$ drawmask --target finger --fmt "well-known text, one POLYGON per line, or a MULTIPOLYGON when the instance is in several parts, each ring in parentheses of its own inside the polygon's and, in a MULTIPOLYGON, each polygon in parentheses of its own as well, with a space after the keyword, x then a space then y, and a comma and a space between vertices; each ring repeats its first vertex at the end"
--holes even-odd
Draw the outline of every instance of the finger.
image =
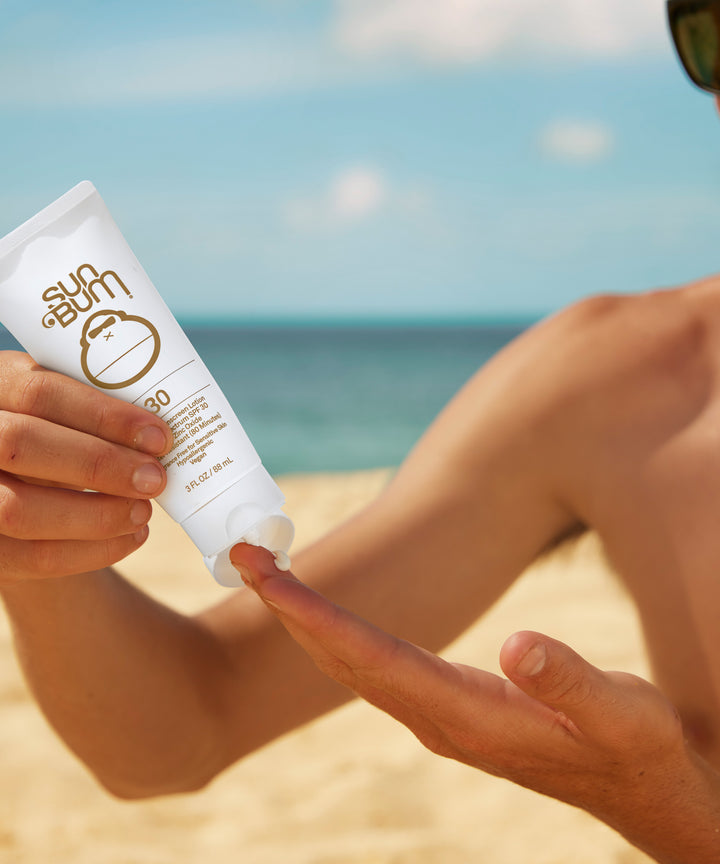
POLYGON ((73 541, 51 540, 24 541, 5 537, 0 539, 0 583, 7 584, 23 581, 67 576, 102 569, 118 562, 139 548, 147 540, 148 530, 147 525, 135 533, 100 541, 73 541))
MULTIPOLYGON (((635 676, 618 672, 604 672, 588 662, 568 646, 541 634, 530 631, 523 631, 510 636, 501 649, 500 660, 503 671, 524 692, 558 712, 561 720, 568 719, 570 725, 585 732, 606 732, 607 719, 622 716, 628 728, 634 717, 647 717, 648 698, 658 705, 666 702, 650 684, 635 676)), ((666 712, 663 704, 662 719, 666 712)))
POLYGON ((39 366, 27 355, 16 352, 1 352, 0 357, 0 410, 42 418, 59 425, 157 456, 166 454, 172 448, 172 432, 163 421, 141 407, 129 404, 101 392, 92 387, 60 374, 48 371, 39 366))
POLYGON ((152 514, 152 509, 148 500, 121 498, 93 493, 31 485, 11 476, 0 473, 0 535, 26 540, 46 539, 99 540, 130 534, 147 524, 152 514))
POLYGON ((280 620, 294 639, 310 656, 321 671, 407 727, 427 747, 440 755, 453 756, 453 749, 442 727, 442 715, 453 709, 449 700, 440 700, 435 675, 438 665, 455 680, 458 676, 453 666, 418 647, 391 636, 330 602, 295 578, 292 573, 276 571, 271 555, 265 550, 239 543, 231 552, 231 558, 246 582, 280 620), (414 683, 410 686, 408 666, 413 666, 414 683), (408 662, 413 654, 417 663, 408 662), (428 666, 432 674, 427 676, 428 666))
POLYGON ((570 711, 575 718, 583 718, 583 706, 589 706, 594 713, 599 706, 597 700, 603 692, 602 673, 566 645, 541 634, 528 631, 524 631, 511 635, 503 646, 500 655, 501 666, 506 675, 523 690, 556 710, 570 711))
POLYGON ((155 458, 87 434, 50 423, 44 419, 0 411, 0 471, 50 481, 77 488, 84 488, 121 496, 140 497, 153 497, 161 492, 166 483, 165 472, 155 458))
POLYGON ((247 582, 280 618, 293 637, 305 648, 324 672, 357 692, 369 687, 382 691, 407 706, 426 711, 429 705, 449 705, 456 697, 461 675, 456 667, 421 648, 387 633, 330 601, 295 578, 291 573, 277 571, 271 553, 259 548, 240 544, 231 550, 231 559, 247 582))

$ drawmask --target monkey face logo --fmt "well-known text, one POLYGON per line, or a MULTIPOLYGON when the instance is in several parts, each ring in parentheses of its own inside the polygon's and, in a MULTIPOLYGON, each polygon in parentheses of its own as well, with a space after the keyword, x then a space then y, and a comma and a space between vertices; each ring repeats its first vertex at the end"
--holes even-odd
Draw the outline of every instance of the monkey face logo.
POLYGON ((102 310, 93 314, 85 323, 80 343, 82 349, 81 364, 84 374, 91 383, 102 389, 121 389, 139 381, 152 367, 158 358, 160 349, 160 337, 155 327, 146 319, 128 314, 118 310, 102 310))

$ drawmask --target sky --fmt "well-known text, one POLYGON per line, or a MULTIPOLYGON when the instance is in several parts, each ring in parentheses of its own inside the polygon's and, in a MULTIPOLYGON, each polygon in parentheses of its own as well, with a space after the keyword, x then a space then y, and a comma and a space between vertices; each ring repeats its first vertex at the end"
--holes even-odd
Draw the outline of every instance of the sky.
POLYGON ((430 320, 467 321, 535 318, 595 292, 634 292, 686 282, 720 270, 720 121, 711 98, 690 86, 675 57, 666 26, 664 0, 218 0, 158 2, 0 0, 0 237, 84 178, 94 182, 140 261, 178 317, 186 321, 430 320))

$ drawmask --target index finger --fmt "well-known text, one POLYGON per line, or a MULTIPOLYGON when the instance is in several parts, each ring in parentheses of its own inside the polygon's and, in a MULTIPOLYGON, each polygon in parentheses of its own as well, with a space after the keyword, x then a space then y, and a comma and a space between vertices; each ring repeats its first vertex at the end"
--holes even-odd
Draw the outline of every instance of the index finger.
POLYGON ((18 352, 0 352, 0 410, 42 418, 59 425, 82 432, 156 456, 164 455, 172 446, 172 432, 163 421, 144 409, 103 393, 88 385, 39 366, 28 355, 18 352))
POLYGON ((231 561, 240 566, 243 577, 265 602, 279 614, 284 625, 295 639, 311 656, 321 670, 342 684, 360 693, 368 686, 381 690, 409 707, 432 713, 433 705, 444 704, 445 708, 454 703, 463 675, 457 667, 420 647, 390 634, 351 612, 333 603, 286 571, 277 571, 268 550, 240 544, 231 551, 231 561))

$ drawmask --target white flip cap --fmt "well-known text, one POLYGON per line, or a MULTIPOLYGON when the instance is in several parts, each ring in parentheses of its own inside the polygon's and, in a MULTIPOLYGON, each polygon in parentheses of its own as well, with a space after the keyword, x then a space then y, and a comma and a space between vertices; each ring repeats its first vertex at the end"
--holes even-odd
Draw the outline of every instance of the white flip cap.
POLYGON ((243 584, 239 573, 230 562, 229 551, 236 543, 245 542, 266 548, 274 554, 279 569, 289 569, 290 563, 287 555, 294 536, 294 523, 280 510, 284 502, 283 494, 262 465, 258 465, 255 469, 218 495, 180 524, 204 556, 205 563, 219 585, 236 588, 243 584))

